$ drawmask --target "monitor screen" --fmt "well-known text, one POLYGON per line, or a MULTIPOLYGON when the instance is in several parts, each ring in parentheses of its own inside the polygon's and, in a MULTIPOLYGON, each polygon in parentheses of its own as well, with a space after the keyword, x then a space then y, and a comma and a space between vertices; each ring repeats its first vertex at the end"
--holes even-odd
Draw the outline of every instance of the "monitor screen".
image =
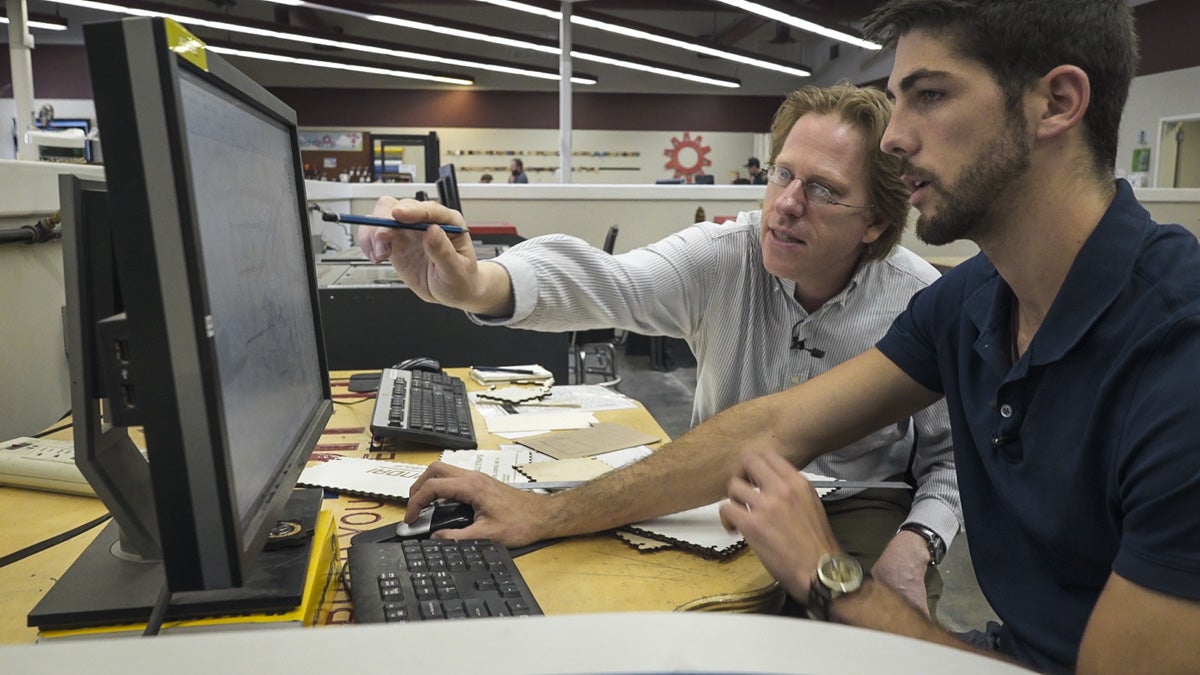
POLYGON ((106 383, 82 394, 85 401, 105 399, 115 426, 143 425, 149 461, 150 498, 133 499, 116 470, 91 452, 77 453, 87 478, 105 483, 96 492, 116 510, 153 512, 116 514, 122 527, 143 530, 158 542, 168 585, 172 591, 239 587, 260 551, 333 409, 317 308, 316 284, 294 112, 169 20, 136 18, 85 26, 85 38, 106 165, 113 270, 124 312, 112 317, 90 315, 82 305, 67 309, 80 314, 81 332, 101 323, 95 378, 81 377, 78 388, 95 379, 106 383))
MULTIPOLYGON (((91 129, 91 124, 90 120, 84 119, 71 119, 58 118, 52 119, 45 123, 39 120, 34 122, 38 129, 78 129, 86 135, 91 129)), ((89 140, 85 142, 83 150, 83 158, 88 164, 95 160, 94 155, 93 142, 89 140)))
POLYGON ((301 230, 294 205, 305 202, 293 174, 292 137, 285 125, 260 113, 194 73, 181 70, 179 82, 200 251, 205 266, 203 282, 215 331, 213 337, 215 376, 221 395, 221 412, 225 422, 238 519, 244 522, 249 518, 303 430, 305 421, 323 397, 314 312, 307 289, 309 260, 297 235, 301 230))

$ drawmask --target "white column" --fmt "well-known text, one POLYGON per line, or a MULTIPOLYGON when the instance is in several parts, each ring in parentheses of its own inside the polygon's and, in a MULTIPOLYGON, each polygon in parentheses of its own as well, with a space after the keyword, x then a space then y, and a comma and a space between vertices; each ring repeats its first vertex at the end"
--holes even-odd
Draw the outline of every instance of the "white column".
POLYGON ((559 179, 563 184, 572 183, 572 89, 571 83, 572 69, 572 58, 571 21, 572 7, 571 0, 562 0, 561 5, 560 36, 560 68, 559 113, 560 136, 559 153, 560 158, 559 179))
POLYGON ((37 160, 36 147, 29 143, 25 132, 33 123, 33 83, 31 65, 31 54, 34 44, 33 37, 28 33, 27 18, 27 9, 25 0, 5 0, 8 20, 8 35, 17 142, 17 160, 37 160))

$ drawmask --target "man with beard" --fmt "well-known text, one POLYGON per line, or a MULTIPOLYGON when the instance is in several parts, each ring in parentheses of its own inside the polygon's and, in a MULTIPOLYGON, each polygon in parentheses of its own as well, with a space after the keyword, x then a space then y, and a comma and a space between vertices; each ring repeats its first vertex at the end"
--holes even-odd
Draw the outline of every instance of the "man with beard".
MULTIPOLYGON (((359 230, 364 250, 376 261, 390 257, 403 279, 423 298, 468 310, 477 321, 559 332, 607 326, 686 339, 699 361, 693 420, 696 424, 739 402, 784 389, 828 370, 874 345, 915 294, 938 276, 931 266, 897 245, 906 219, 908 188, 899 180, 899 161, 879 149, 890 106, 881 91, 841 85, 823 89, 808 87, 788 96, 772 123, 772 161, 762 211, 741 214, 735 224, 701 223, 642 249, 613 257, 572 236, 554 235, 531 240, 490 261, 476 263, 469 236, 450 238, 440 231, 359 230)), ((825 508, 843 547, 923 610, 939 596, 940 580, 934 566, 960 527, 960 516, 944 404, 932 401, 930 407, 882 425, 863 440, 847 438, 843 448, 814 462, 811 471, 848 480, 901 480, 911 462, 917 490, 838 490, 825 508)), ((572 493, 574 507, 556 516, 571 533, 591 532, 714 502, 723 496, 731 467, 696 461, 667 447, 653 458, 572 493)), ((564 529, 547 530, 538 509, 562 504, 438 464, 426 475, 458 478, 434 482, 475 505, 476 524, 450 536, 487 536, 512 547, 567 533, 564 529)), ((402 220, 461 224, 461 215, 426 203, 383 198, 374 213, 402 220)))
POLYGON ((896 106, 881 146, 901 159, 919 218, 918 235, 934 244, 970 238, 982 251, 919 295, 876 348, 803 386, 732 409, 706 427, 707 447, 740 441, 747 449, 721 512, 793 596, 810 598, 809 611, 824 618, 965 648, 966 642, 939 629, 887 588, 867 578, 840 552, 810 487, 792 468, 818 452, 945 395, 949 404, 964 511, 978 583, 1002 622, 968 636, 979 647, 1050 672, 1195 672, 1200 662, 1200 456, 1200 246, 1183 228, 1154 224, 1125 181, 1113 180, 1118 126, 1137 60, 1132 14, 1126 0, 893 0, 869 16, 865 31, 897 49, 888 87, 896 106))

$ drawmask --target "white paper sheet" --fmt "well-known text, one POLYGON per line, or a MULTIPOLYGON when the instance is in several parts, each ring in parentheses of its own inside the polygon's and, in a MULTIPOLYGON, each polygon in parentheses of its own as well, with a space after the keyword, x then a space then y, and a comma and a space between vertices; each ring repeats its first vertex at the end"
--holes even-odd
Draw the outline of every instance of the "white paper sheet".
POLYGON ((407 501, 411 486, 425 470, 426 466, 381 460, 336 457, 327 461, 306 467, 302 472, 297 482, 301 485, 321 487, 340 492, 377 496, 407 501))
POLYGON ((591 412, 554 412, 556 413, 525 415, 521 414, 487 417, 486 422, 490 433, 501 434, 508 432, 547 431, 566 429, 579 429, 586 428, 599 422, 591 412))

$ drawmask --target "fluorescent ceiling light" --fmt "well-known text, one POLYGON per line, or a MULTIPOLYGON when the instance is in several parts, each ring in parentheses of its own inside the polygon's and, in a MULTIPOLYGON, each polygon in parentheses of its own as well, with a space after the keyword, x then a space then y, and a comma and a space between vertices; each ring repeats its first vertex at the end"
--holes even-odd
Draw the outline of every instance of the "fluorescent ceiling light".
POLYGON ((714 78, 701 75, 666 69, 648 64, 640 64, 621 60, 596 54, 572 51, 571 55, 573 59, 595 62, 655 74, 716 86, 730 88, 740 88, 739 82, 714 78))
MULTIPOLYGON (((800 77, 807 77, 812 74, 808 70, 766 60, 756 55, 744 54, 699 44, 626 25, 618 24, 583 15, 572 13, 571 23, 628 37, 656 43, 746 65, 800 77)), ((561 12, 546 9, 512 0, 476 0, 480 2, 538 15, 561 22, 561 12)), ((282 0, 270 0, 277 2, 282 0)))
POLYGON ((644 40, 746 65, 800 77, 807 77, 811 75, 810 71, 764 60, 760 57, 736 53, 703 45, 696 44, 634 28, 611 23, 573 14, 571 18, 571 23, 622 35, 628 37, 644 40))
POLYGON ((766 6, 759 3, 746 0, 715 0, 718 2, 777 21, 781 22, 799 29, 870 50, 880 50, 882 46, 853 35, 822 26, 799 18, 766 6))
POLYGON ((314 67, 333 69, 411 79, 469 86, 475 84, 472 79, 449 77, 417 72, 396 70, 382 67, 323 60, 304 57, 256 51, 210 44, 205 47, 215 53, 245 58, 314 67))
POLYGON ((561 20, 561 12, 523 3, 512 0, 479 0, 479 1, 514 10, 538 15, 558 21, 561 20))
MULTIPOLYGON (((67 20, 59 17, 29 14, 27 18, 26 24, 29 28, 33 28, 45 30, 62 31, 67 30, 68 26, 67 20)), ((10 22, 6 15, 0 15, 0 24, 9 24, 10 22)))
MULTIPOLYGON (((371 21, 422 31, 439 33, 469 40, 480 41, 498 45, 531 50, 553 55, 558 55, 560 51, 558 47, 544 45, 523 40, 502 37, 474 31, 453 28, 446 26, 396 17, 376 14, 377 15, 358 15, 371 21)), ((310 6, 325 8, 325 6, 306 3, 310 6)), ((338 12, 348 12, 339 8, 338 12)), ((349 12, 357 15, 357 12, 349 12)))
MULTIPOLYGON (((287 0, 286 4, 296 3, 300 6, 356 17, 408 29, 434 33, 440 35, 449 35, 469 40, 534 51, 557 56, 561 54, 559 47, 513 37, 500 36, 473 30, 428 22, 413 18, 363 12, 352 9, 299 0, 287 0)), ((627 69, 728 88, 739 88, 739 80, 688 72, 658 65, 635 62, 613 56, 573 51, 572 55, 581 59, 627 69)), ((266 0, 280 4, 281 0, 266 0)))
MULTIPOLYGON (((216 30, 276 39, 389 57, 476 69, 548 80, 558 80, 561 76, 552 72, 531 70, 499 64, 440 56, 422 52, 407 51, 365 42, 353 42, 234 23, 227 20, 215 20, 164 9, 146 9, 90 0, 47 0, 54 3, 134 16, 167 17, 189 26, 199 26, 216 30)), ((572 82, 578 84, 596 84, 596 79, 585 75, 572 76, 572 82)))

